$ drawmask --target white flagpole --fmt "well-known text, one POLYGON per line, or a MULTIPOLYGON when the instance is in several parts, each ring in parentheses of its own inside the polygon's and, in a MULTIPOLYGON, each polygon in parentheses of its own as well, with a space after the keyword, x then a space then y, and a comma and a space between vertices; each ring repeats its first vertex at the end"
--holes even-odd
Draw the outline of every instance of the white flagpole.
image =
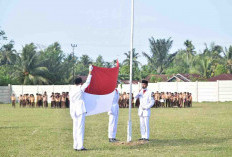
POLYGON ((134 23, 134 0, 131 0, 131 37, 130 52, 130 90, 129 105, 129 117, 127 129, 127 142, 131 142, 132 138, 132 128, 131 117, 131 113, 132 97, 132 63, 133 55, 132 57, 133 53, 133 39, 134 23))

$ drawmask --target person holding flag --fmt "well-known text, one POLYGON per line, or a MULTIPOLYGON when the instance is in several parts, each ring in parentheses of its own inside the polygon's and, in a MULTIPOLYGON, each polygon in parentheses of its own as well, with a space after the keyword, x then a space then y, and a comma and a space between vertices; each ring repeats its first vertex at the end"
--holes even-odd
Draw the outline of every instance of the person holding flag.
POLYGON ((148 81, 146 80, 142 80, 142 88, 136 96, 135 94, 135 99, 138 99, 138 97, 140 101, 140 105, 138 111, 138 115, 140 119, 140 126, 141 138, 138 140, 144 140, 149 141, 149 120, 151 112, 150 109, 154 104, 154 101, 153 92, 152 92, 147 89, 148 83, 148 81))
POLYGON ((75 86, 71 89, 70 94, 70 114, 73 121, 73 146, 74 150, 78 151, 82 151, 87 150, 83 145, 84 144, 84 140, 85 122, 85 116, 87 112, 86 109, 83 95, 85 90, 89 85, 91 81, 91 77, 92 77, 91 73, 93 69, 92 65, 90 65, 89 68, 89 74, 85 83, 82 86, 82 80, 80 77, 76 78, 74 82, 75 86))
POLYGON ((117 127, 118 120, 119 108, 119 103, 118 105, 119 97, 119 93, 117 89, 115 89, 115 92, 111 108, 109 112, 108 111, 109 118, 108 133, 109 142, 115 142, 117 141, 115 137, 116 137, 117 127))

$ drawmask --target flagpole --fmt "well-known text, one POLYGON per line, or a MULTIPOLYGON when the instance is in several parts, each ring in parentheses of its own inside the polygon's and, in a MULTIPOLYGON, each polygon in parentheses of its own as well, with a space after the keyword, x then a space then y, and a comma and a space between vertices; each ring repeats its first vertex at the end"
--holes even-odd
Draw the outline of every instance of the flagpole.
POLYGON ((134 31, 133 33, 134 29, 134 0, 131 0, 131 36, 130 51, 130 90, 129 105, 129 117, 127 129, 127 142, 131 142, 132 138, 132 130, 131 115, 132 98, 132 69, 133 55, 132 57, 133 53, 133 35, 134 31))

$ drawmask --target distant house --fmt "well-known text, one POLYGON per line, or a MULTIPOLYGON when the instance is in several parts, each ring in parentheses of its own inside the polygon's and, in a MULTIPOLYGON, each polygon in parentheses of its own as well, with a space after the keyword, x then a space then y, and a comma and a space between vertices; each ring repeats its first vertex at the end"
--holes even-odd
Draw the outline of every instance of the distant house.
POLYGON ((224 80, 232 80, 232 74, 223 74, 213 77, 210 78, 206 81, 211 81, 224 80))
POLYGON ((174 75, 169 79, 168 78, 167 82, 190 82, 195 81, 201 78, 201 76, 197 74, 178 74, 174 75))

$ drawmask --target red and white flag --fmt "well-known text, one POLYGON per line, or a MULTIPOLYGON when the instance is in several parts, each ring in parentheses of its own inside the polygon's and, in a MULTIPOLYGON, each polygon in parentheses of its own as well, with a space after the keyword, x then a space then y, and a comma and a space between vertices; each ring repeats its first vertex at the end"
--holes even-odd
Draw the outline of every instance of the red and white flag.
POLYGON ((87 112, 87 116, 89 115, 100 114, 98 113, 108 112, 111 108, 111 107, 113 100, 115 90, 117 83, 119 68, 119 64, 117 60, 117 66, 113 68, 105 68, 101 67, 93 66, 92 76, 90 84, 86 89, 84 95, 85 104, 87 112))

